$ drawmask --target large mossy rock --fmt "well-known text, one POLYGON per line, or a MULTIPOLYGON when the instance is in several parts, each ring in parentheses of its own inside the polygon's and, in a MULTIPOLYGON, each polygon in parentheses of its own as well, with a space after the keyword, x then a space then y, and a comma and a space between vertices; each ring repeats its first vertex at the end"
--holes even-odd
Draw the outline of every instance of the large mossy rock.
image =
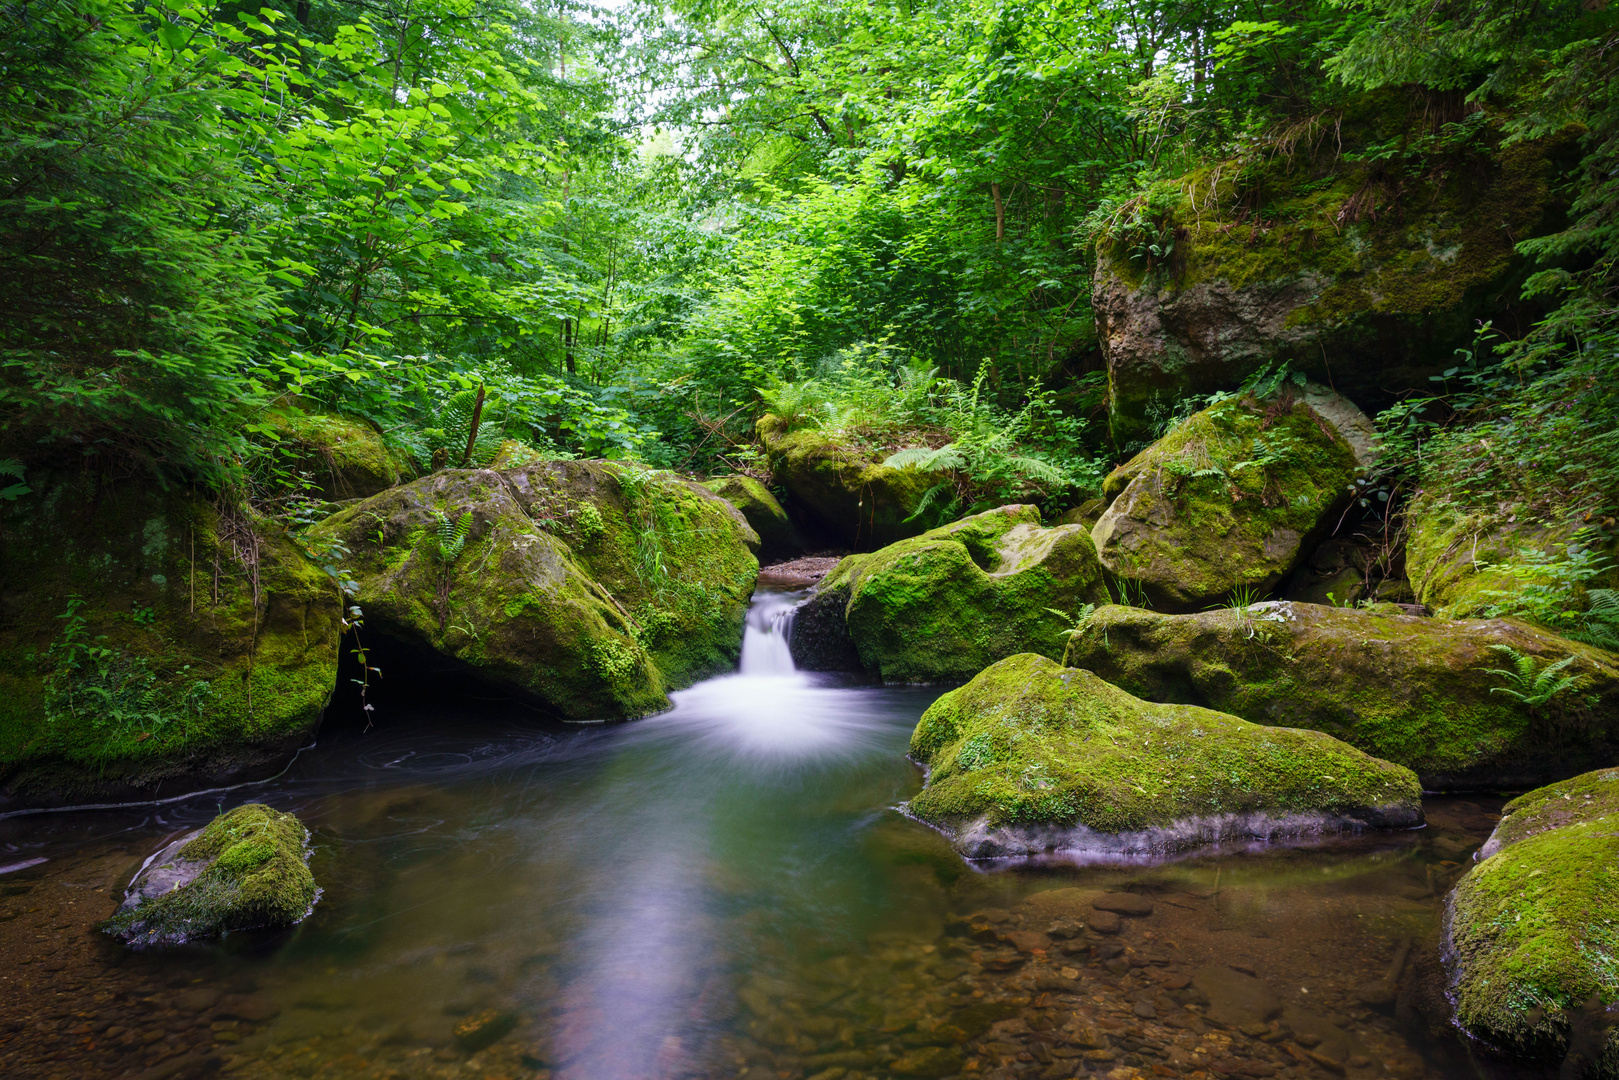
MULTIPOLYGON (((1107 601, 1107 591, 1091 537, 1081 525, 1041 528, 1038 508, 1017 504, 978 514, 871 553, 846 557, 821 581, 816 593, 795 618, 794 637, 819 631, 824 621, 843 622, 863 669, 889 683, 968 679, 993 662, 1016 653, 1035 652, 1057 659, 1063 649, 1063 633, 1072 623, 1056 612, 1073 613, 1085 605, 1107 601)), ((841 667, 806 656, 805 668, 841 667)), ((794 644, 797 656, 808 651, 803 644, 794 644)))
POLYGON ((703 485, 731 503, 743 516, 760 538, 759 556, 761 561, 767 563, 788 559, 805 549, 802 540, 781 504, 761 481, 749 476, 735 475, 705 481, 703 485))
POLYGON ((735 508, 709 490, 668 473, 602 461, 557 461, 504 470, 444 470, 347 507, 311 530, 316 542, 340 541, 350 554, 343 567, 356 581, 367 628, 406 646, 448 657, 467 672, 518 696, 535 700, 567 720, 594 720, 643 716, 667 707, 666 691, 731 668, 739 657, 744 615, 757 573, 757 536, 735 508))
POLYGON ((788 510, 801 518, 809 533, 819 535, 849 550, 869 551, 922 532, 926 526, 907 520, 916 512, 926 492, 938 482, 937 477, 912 468, 897 469, 881 465, 881 453, 848 444, 826 433, 809 429, 790 430, 773 414, 759 420, 758 429, 775 482, 788 491, 788 510))
POLYGON ((1443 953, 1457 1022, 1465 1032, 1502 1052, 1549 1068, 1565 1062, 1564 1076, 1619 1078, 1619 1028, 1611 1035, 1609 1009, 1619 998, 1619 911, 1619 770, 1600 770, 1530 792, 1508 803, 1498 826, 1474 866, 1447 898, 1443 953))
POLYGON ((1321 730, 1371 754, 1415 770, 1429 789, 1526 786, 1557 779, 1612 759, 1619 750, 1619 666, 1611 655, 1513 619, 1446 621, 1412 615, 1394 605, 1350 609, 1291 602, 1265 602, 1250 607, 1175 615, 1117 606, 1101 607, 1070 643, 1064 660, 1149 700, 1195 704, 1228 712, 1253 722, 1321 730), (1537 672, 1570 656, 1575 661, 1563 671, 1588 681, 1533 707, 1505 692, 1519 685, 1489 670, 1515 670, 1514 660, 1491 646, 1505 646, 1528 658, 1537 672))
POLYGON ((1245 589, 1259 596, 1275 588, 1337 521, 1349 499, 1355 476, 1372 454, 1365 417, 1338 397, 1288 387, 1267 403, 1248 397, 1225 400, 1192 416, 1110 474, 1104 482, 1104 496, 1113 499, 1091 531, 1101 560, 1109 572, 1138 586, 1156 609, 1176 611, 1199 610, 1245 589))
POLYGON ((1453 350, 1470 345, 1477 318, 1501 319, 1515 299, 1527 264, 1515 251, 1517 243, 1558 226, 1557 163, 1576 146, 1577 129, 1541 140, 1504 143, 1496 126, 1437 169, 1430 160, 1355 160, 1338 152, 1405 139, 1422 125, 1426 98, 1389 89, 1351 103, 1313 154, 1305 147, 1257 161, 1213 163, 1151 189, 1136 223, 1100 243, 1092 299, 1109 376, 1111 421, 1120 445, 1146 438, 1152 416, 1187 396, 1230 388, 1264 365, 1285 361, 1369 408, 1403 390, 1429 386, 1428 377, 1453 364, 1453 350))
POLYGON ((166 795, 255 777, 279 767, 315 731, 336 682, 342 607, 337 586, 274 525, 239 507, 222 510, 205 498, 136 479, 113 480, 91 473, 29 473, 33 492, 0 507, 0 806, 112 801, 166 795))
POLYGON ((103 931, 135 947, 210 940, 235 930, 284 928, 300 922, 312 908, 319 892, 309 868, 309 832, 296 817, 259 803, 247 803, 220 815, 201 830, 174 841, 152 858, 136 877, 118 911, 101 926, 103 931))
POLYGON ((934 703, 921 718, 911 741, 911 755, 930 769, 925 788, 908 804, 911 813, 945 832, 964 856, 978 858, 1062 852, 1075 856, 1161 855, 1226 840, 1275 839, 1365 828, 1410 827, 1423 822, 1418 779, 1408 769, 1376 759, 1319 732, 1255 725, 1229 715, 1193 706, 1157 704, 1134 697, 1086 671, 1062 667, 1040 655, 1022 654, 1002 660, 934 703))
POLYGON ((397 484, 415 473, 409 458, 389 448, 378 431, 366 422, 328 412, 310 412, 287 404, 268 411, 261 422, 286 456, 286 463, 307 474, 326 500, 340 500, 369 496, 397 484))

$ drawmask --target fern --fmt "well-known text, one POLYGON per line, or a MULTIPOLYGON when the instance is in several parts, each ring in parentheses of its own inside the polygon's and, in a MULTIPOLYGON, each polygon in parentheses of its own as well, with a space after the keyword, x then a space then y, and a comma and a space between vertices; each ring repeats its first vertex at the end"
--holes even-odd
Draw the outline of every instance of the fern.
POLYGON ((1067 628, 1060 632, 1059 637, 1070 638, 1085 631, 1098 607, 1093 603, 1087 603, 1078 608, 1074 613, 1070 614, 1054 608, 1048 608, 1044 610, 1070 624, 1067 628))
POLYGON ((897 468, 913 467, 925 472, 938 472, 962 468, 967 465, 967 458, 953 443, 935 449, 924 447, 910 448, 898 451, 883 461, 884 467, 897 468))
POLYGON ((1543 705, 1561 693, 1581 690, 1591 681, 1586 675, 1562 675, 1578 658, 1570 656, 1554 663, 1546 664, 1505 644, 1497 644, 1489 647, 1511 659, 1513 669, 1486 669, 1485 673, 1502 677, 1509 685, 1490 688, 1492 693, 1503 693, 1531 707, 1543 705))
POLYGON ((441 512, 434 511, 437 521, 435 537, 437 558, 445 564, 452 564, 462 553, 473 523, 473 516, 470 510, 465 512, 454 522, 441 512))
POLYGON ((1603 588, 1587 589, 1587 608, 1576 616, 1581 626, 1563 629, 1564 634, 1571 639, 1610 650, 1619 651, 1619 590, 1603 588))
POLYGON ((827 403, 821 386, 813 379, 807 379, 796 383, 777 380, 767 387, 759 388, 758 393, 770 412, 784 422, 789 429, 801 426, 827 403))
MULTIPOLYGON (((441 407, 436 419, 436 429, 443 434, 437 439, 437 448, 445 451, 448 465, 459 465, 466 451, 478 395, 476 390, 463 390, 448 398, 441 407)), ((501 426, 490 419, 495 398, 488 396, 485 401, 481 419, 469 464, 475 467, 484 467, 491 463, 498 453, 504 436, 501 426)))
POLYGON ((960 502, 953 484, 945 481, 934 485, 927 490, 919 501, 914 512, 903 520, 907 522, 926 519, 926 515, 932 514, 932 520, 938 523, 950 520, 959 508, 960 502))
POLYGON ((0 459, 0 477, 13 477, 18 482, 0 487, 0 501, 14 501, 21 496, 29 493, 33 490, 24 483, 24 468, 21 462, 15 459, 0 459))

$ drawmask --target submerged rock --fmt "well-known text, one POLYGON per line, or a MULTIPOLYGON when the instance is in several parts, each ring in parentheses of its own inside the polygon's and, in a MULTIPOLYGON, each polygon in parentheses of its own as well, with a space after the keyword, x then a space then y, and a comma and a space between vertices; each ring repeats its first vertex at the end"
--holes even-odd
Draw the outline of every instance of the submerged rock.
POLYGON ((1480 854, 1481 860, 1458 884, 1447 899, 1443 955, 1457 1022, 1468 1034, 1507 1054, 1550 1067, 1564 1061, 1566 1076, 1619 1076, 1619 1032, 1611 1034, 1616 1019, 1603 1008, 1619 998, 1619 973, 1612 959, 1619 951, 1619 770, 1600 770, 1533 791, 1506 804, 1502 820, 1480 854))
POLYGON ((1525 785, 1545 782, 1608 760, 1619 750, 1619 666, 1610 655, 1513 619, 1446 621, 1412 615, 1394 605, 1349 609, 1290 602, 1264 602, 1244 608, 1175 615, 1115 606, 1100 608, 1070 643, 1064 662, 1089 670, 1133 694, 1155 701, 1197 704, 1260 723, 1324 731, 1366 752, 1415 770, 1429 789, 1525 785), (1515 650, 1538 671, 1572 656, 1565 673, 1586 681, 1534 706, 1507 691, 1531 689, 1490 670, 1516 671, 1515 661, 1494 646, 1515 650))
POLYGON ((910 813, 946 832, 959 852, 972 859, 1054 852, 1080 856, 1164 855, 1214 842, 1292 837, 1369 828, 1411 827, 1423 821, 1417 777, 1404 767, 1378 760, 1319 732, 1265 727, 1201 707, 1144 702, 1082 670, 1063 668, 1042 656, 1023 654, 1000 661, 929 707, 913 734, 910 753, 930 770, 925 788, 909 803, 910 813))
POLYGON ((667 707, 665 692, 731 668, 739 657, 743 618, 757 573, 757 536, 734 507, 707 489, 669 474, 607 461, 554 461, 505 470, 444 470, 347 507, 312 530, 317 542, 341 542, 350 554, 344 567, 356 580, 368 631, 453 659, 470 674, 520 696, 538 701, 567 720, 595 720, 642 716, 667 707))
POLYGON ((0 808, 150 797, 161 783, 164 793, 255 778, 278 769, 315 730, 336 681, 342 605, 337 587, 277 526, 249 511, 131 477, 116 480, 88 472, 54 475, 42 470, 28 474, 33 491, 0 509, 0 808))
POLYGON ((869 551, 922 532, 926 526, 910 520, 927 492, 939 479, 913 468, 903 469, 885 467, 878 453, 845 444, 817 430, 790 430, 774 415, 762 417, 757 426, 775 481, 788 491, 790 511, 804 519, 811 532, 821 534, 847 550, 869 551))
POLYGON ((103 931, 130 945, 144 946, 208 940, 233 931, 293 926, 310 912, 319 894, 308 865, 308 831, 294 816, 258 803, 248 803, 218 816, 206 828, 168 844, 137 876, 118 912, 102 924, 103 931))
POLYGON ((1374 450, 1366 418, 1338 397, 1309 389, 1296 396, 1291 385, 1269 403, 1249 398, 1226 400, 1194 415, 1109 475, 1103 492, 1113 500, 1091 531, 1102 563, 1109 572, 1139 588, 1154 607, 1164 610, 1198 610, 1244 589, 1261 596, 1279 585, 1325 532, 1330 532, 1347 503, 1357 471, 1371 460, 1374 450))
POLYGON ((759 556, 762 562, 774 562, 790 558, 803 550, 804 545, 786 512, 765 485, 753 477, 736 475, 706 481, 703 485, 731 503, 744 517, 760 538, 759 556))
POLYGON ((815 652, 804 666, 823 670, 846 657, 837 644, 837 622, 842 621, 862 667, 885 681, 928 681, 969 678, 995 661, 1022 651, 1060 657, 1068 621, 1054 611, 1074 612, 1086 604, 1106 600, 1106 590, 1090 535, 1079 525, 1042 528, 1034 506, 1008 506, 969 517, 869 554, 845 557, 794 619, 794 641, 817 639, 814 648, 795 643, 795 656, 815 652))
POLYGON ((330 501, 369 496, 394 485, 414 474, 414 466, 405 455, 389 448, 378 431, 364 421, 328 412, 308 412, 291 405, 268 410, 261 423, 276 440, 287 464, 308 474, 321 494, 330 501))

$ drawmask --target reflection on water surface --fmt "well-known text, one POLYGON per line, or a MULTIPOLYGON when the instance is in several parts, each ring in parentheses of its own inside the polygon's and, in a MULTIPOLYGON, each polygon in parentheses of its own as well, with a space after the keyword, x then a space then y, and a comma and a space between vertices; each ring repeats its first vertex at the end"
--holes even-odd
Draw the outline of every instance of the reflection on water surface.
POLYGON ((1476 1075, 1448 1044, 1428 1044, 1365 988, 1384 978, 1402 942, 1432 933, 1439 895, 1491 827, 1498 800, 1433 802, 1429 830, 1132 869, 1032 867, 983 874, 964 865, 935 833, 893 811, 920 783, 904 752, 912 726, 938 689, 873 687, 792 671, 779 631, 786 602, 763 597, 752 611, 742 671, 678 693, 673 711, 632 725, 538 730, 529 716, 483 706, 393 714, 367 734, 335 727, 283 777, 260 788, 153 808, 0 820, 0 865, 47 860, 0 876, 0 1072, 9 1077, 433 1077, 513 1078, 808 1077, 830 1080, 903 1076, 1039 1077, 1476 1075), (111 911, 117 885, 163 840, 250 796, 297 813, 314 829, 322 902, 303 927, 271 940, 241 937, 214 948, 129 955, 96 938, 89 925, 111 911))

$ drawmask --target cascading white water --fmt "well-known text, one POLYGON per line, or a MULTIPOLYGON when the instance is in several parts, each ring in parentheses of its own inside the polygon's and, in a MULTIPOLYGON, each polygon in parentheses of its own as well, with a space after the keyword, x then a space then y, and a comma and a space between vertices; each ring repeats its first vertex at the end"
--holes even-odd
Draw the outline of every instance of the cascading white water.
POLYGON ((755 596, 747 614, 739 668, 742 675, 776 675, 790 673, 795 670, 789 646, 793 612, 801 596, 797 594, 777 593, 760 593, 755 596))

